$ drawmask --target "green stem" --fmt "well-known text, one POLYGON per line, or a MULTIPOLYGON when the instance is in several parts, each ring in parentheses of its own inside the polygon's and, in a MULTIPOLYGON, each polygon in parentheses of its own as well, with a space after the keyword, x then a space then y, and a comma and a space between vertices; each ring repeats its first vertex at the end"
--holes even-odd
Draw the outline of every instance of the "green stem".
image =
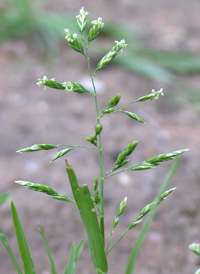
MULTIPOLYGON (((103 241, 105 244, 104 226, 104 199, 103 201, 104 193, 104 185, 103 166, 103 161, 102 146, 101 137, 101 133, 97 136, 99 136, 99 142, 98 146, 100 161, 100 230, 102 235, 103 241)), ((100 122, 100 119, 98 106, 97 97, 97 93, 96 88, 94 82, 93 76, 91 70, 90 63, 90 59, 88 53, 88 45, 86 48, 86 56, 88 64, 88 68, 92 84, 94 92, 93 95, 94 95, 96 111, 97 119, 97 124, 101 123, 100 122)))
POLYGON ((113 226, 110 234, 109 239, 106 250, 106 256, 111 242, 114 231, 113 226))
POLYGON ((132 101, 128 103, 122 107, 113 111, 109 113, 102 113, 100 116, 100 118, 111 114, 118 113, 123 113, 123 109, 132 104, 137 102, 137 100, 133 100, 135 101, 132 101))
POLYGON ((58 145, 61 146, 65 146, 77 148, 82 148, 93 149, 98 150, 98 148, 96 147, 81 145, 74 145, 62 144, 58 145))
POLYGON ((126 104, 118 110, 120 110, 120 111, 127 107, 128 106, 132 104, 137 102, 137 100, 133 100, 135 101, 132 101, 126 104))
POLYGON ((129 171, 129 168, 124 168, 126 169, 122 169, 118 171, 114 172, 112 170, 107 172, 104 178, 108 178, 115 175, 125 171, 129 171))
POLYGON ((130 229, 128 227, 124 232, 113 245, 109 250, 106 250, 106 255, 114 248, 125 235, 130 229))

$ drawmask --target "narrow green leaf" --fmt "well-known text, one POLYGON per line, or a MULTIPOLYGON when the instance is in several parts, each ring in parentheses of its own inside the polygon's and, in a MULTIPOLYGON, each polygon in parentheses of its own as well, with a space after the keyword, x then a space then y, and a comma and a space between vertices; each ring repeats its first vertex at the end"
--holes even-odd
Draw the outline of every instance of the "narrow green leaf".
POLYGON ((10 257, 13 263, 18 274, 23 274, 21 270, 19 265, 18 264, 13 252, 9 244, 7 239, 1 229, 0 230, 0 238, 2 242, 10 257))
POLYGON ((171 179, 175 172, 178 166, 180 160, 181 159, 177 158, 174 163, 167 175, 159 191, 159 193, 156 198, 155 201, 154 205, 146 221, 139 236, 136 241, 129 258, 126 269, 125 274, 133 274, 136 261, 141 247, 147 233, 152 220, 159 202, 161 193, 164 192, 171 179))
POLYGON ((51 197, 51 198, 68 202, 73 202, 75 201, 71 199, 64 195, 58 193, 54 190, 48 186, 41 184, 36 184, 31 182, 18 180, 14 182, 20 185, 24 186, 29 189, 35 191, 44 193, 51 197))
POLYGON ((70 252, 70 256, 68 264, 66 269, 64 273, 65 274, 75 274, 75 269, 76 253, 76 247, 75 242, 73 242, 71 248, 70 252))
POLYGON ((36 274, 35 268, 33 263, 31 255, 27 241, 22 227, 17 212, 13 201, 11 201, 11 212, 16 235, 17 240, 20 253, 23 264, 24 270, 24 274, 36 274))
POLYGON ((47 241, 45 233, 42 227, 38 227, 38 230, 40 233, 44 242, 46 250, 48 256, 51 269, 51 274, 57 274, 54 262, 52 258, 51 252, 47 241))
POLYGON ((131 118, 139 122, 146 124, 144 120, 140 117, 134 113, 127 111, 120 111, 125 114, 131 118))
POLYGON ((10 193, 4 193, 0 194, 0 206, 4 204, 6 201, 10 193))
POLYGON ((78 244, 76 248, 75 242, 73 242, 71 248, 70 252, 70 256, 68 264, 66 269, 65 270, 64 274, 71 274, 75 273, 75 267, 79 257, 82 251, 84 243, 84 240, 81 240, 79 244, 78 244))
POLYGON ((33 145, 29 147, 18 150, 17 153, 32 152, 34 151, 47 150, 53 149, 58 147, 60 145, 46 144, 37 144, 33 145))
POLYGON ((51 159, 50 163, 54 161, 63 156, 75 148, 66 148, 68 149, 64 149, 60 151, 51 159))
POLYGON ((108 270, 107 262, 102 235, 101 235, 97 216, 88 186, 87 185, 79 186, 76 176, 73 170, 68 164, 66 160, 66 169, 69 179, 72 191, 80 214, 87 233, 92 259, 96 270, 100 270, 106 274, 108 270))
POLYGON ((77 245, 76 250, 76 258, 75 262, 77 262, 79 258, 83 248, 84 244, 84 240, 81 240, 79 244, 77 245))

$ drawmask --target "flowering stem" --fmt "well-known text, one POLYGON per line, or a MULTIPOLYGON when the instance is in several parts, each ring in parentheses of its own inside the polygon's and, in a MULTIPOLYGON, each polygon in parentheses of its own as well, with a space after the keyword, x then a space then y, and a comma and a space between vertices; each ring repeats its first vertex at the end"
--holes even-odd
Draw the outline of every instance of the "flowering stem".
MULTIPOLYGON (((105 243, 104 226, 104 199, 103 201, 104 193, 104 185, 103 166, 103 162, 102 145, 101 138, 101 134, 100 132, 98 136, 99 138, 99 142, 98 147, 99 151, 100 163, 100 229, 104 243, 105 243)), ((100 124, 100 119, 98 105, 97 98, 97 94, 95 85, 93 77, 94 77, 92 74, 90 64, 90 59, 88 53, 88 45, 86 48, 86 56, 88 64, 88 68, 92 84, 94 92, 93 95, 94 95, 96 111, 97 119, 97 124, 100 124)))
POLYGON ((110 254, 110 252, 119 242, 125 235, 130 229, 128 227, 119 238, 108 251, 108 248, 106 251, 106 256, 109 252, 110 254))
POLYGON ((59 144, 59 146, 66 146, 76 148, 82 148, 93 149, 98 150, 98 148, 96 147, 81 145, 77 145, 63 144, 59 144))

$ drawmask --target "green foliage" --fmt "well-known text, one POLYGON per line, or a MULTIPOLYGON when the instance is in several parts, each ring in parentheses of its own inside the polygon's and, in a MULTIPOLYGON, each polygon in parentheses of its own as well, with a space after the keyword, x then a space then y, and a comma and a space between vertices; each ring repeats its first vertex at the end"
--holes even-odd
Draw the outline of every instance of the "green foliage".
POLYGON ((96 271, 100 270, 103 272, 107 273, 108 268, 107 261, 104 248, 104 241, 103 236, 100 231, 97 216, 92 199, 89 189, 87 185, 79 186, 76 176, 73 169, 69 166, 66 161, 66 169, 69 179, 74 198, 86 230, 88 237, 92 259, 95 267, 96 271))
POLYGON ((0 230, 0 238, 3 244, 11 259, 13 263, 17 273, 19 274, 23 274, 17 261, 11 248, 6 237, 1 229, 0 230))
POLYGON ((24 272, 24 274, 36 274, 35 268, 33 263, 32 258, 27 241, 18 215, 17 211, 13 202, 12 200, 11 202, 11 211, 13 220, 13 224, 15 229, 15 232, 17 239, 19 250, 23 264, 24 272))
POLYGON ((46 13, 44 8, 38 0, 33 1, 27 0, 4 0, 5 5, 0 12, 0 45, 8 40, 24 39, 32 43, 35 47, 39 48, 39 51, 44 53, 51 57, 58 53, 59 45, 60 42, 63 37, 63 30, 65 26, 66 22, 68 22, 68 26, 75 28, 75 24, 71 23, 72 16, 68 14, 63 14, 59 15, 50 12, 46 13))
POLYGON ((174 189, 174 188, 167 191, 162 194, 162 193, 166 188, 175 172, 179 163, 180 159, 178 158, 177 158, 169 172, 166 177, 154 202, 143 209, 138 217, 139 222, 141 220, 141 216, 147 214, 150 209, 150 213, 140 233, 139 237, 138 237, 134 246, 131 252, 127 265, 125 274, 130 274, 134 273, 134 269, 137 258, 141 247, 147 233, 150 225, 151 223, 157 207, 159 203, 165 199, 167 195, 169 195, 174 189))
MULTIPOLYGON (((108 273, 108 268, 107 255, 119 242, 125 235, 130 230, 140 223, 145 215, 150 214, 132 251, 126 270, 126 274, 133 273, 135 263, 139 251, 152 219, 156 208, 175 188, 165 190, 177 166, 178 161, 176 161, 161 188, 155 200, 150 204, 144 207, 137 218, 133 221, 115 243, 110 248, 113 232, 119 222, 119 218, 124 212, 127 206, 127 197, 123 199, 119 205, 115 215, 107 246, 105 249, 104 198, 104 185, 106 180, 110 177, 122 172, 151 169, 167 161, 174 159, 189 149, 178 150, 170 153, 160 154, 131 166, 115 171, 129 163, 127 156, 131 155, 138 145, 138 141, 134 140, 126 146, 124 150, 119 153, 111 169, 104 173, 104 162, 102 140, 103 127, 100 119, 102 119, 110 114, 121 113, 133 119, 133 122, 145 123, 142 118, 126 109, 130 105, 136 103, 159 98, 163 93, 162 89, 157 91, 153 90, 150 93, 128 103, 121 107, 115 107, 120 103, 121 95, 117 94, 110 101, 106 103, 107 107, 100 111, 98 104, 98 98, 95 83, 95 76, 98 71, 105 68, 113 59, 117 60, 122 51, 120 50, 127 45, 124 39, 116 42, 115 46, 101 58, 93 72, 91 69, 89 49, 91 42, 97 37, 104 26, 102 18, 91 21, 92 26, 87 32, 87 17, 88 13, 82 8, 76 18, 76 23, 78 26, 79 34, 73 33, 70 29, 65 29, 66 35, 66 42, 75 51, 82 54, 86 60, 93 90, 89 91, 79 83, 70 81, 60 83, 45 76, 37 81, 38 86, 42 86, 66 91, 66 97, 71 92, 78 93, 77 96, 83 93, 93 97, 96 111, 96 121, 94 127, 94 134, 85 138, 94 146, 63 144, 54 145, 52 144, 37 144, 17 151, 21 153, 54 149, 64 146, 66 148, 58 152, 49 162, 52 162, 62 157, 75 148, 95 149, 99 155, 99 173, 95 178, 93 184, 93 192, 94 196, 90 195, 89 184, 80 185, 73 169, 66 160, 66 170, 74 200, 58 193, 47 185, 37 184, 25 181, 15 181, 29 189, 44 193, 55 199, 74 203, 74 205, 78 210, 87 234, 91 256, 96 273, 100 274, 104 274, 108 273)), ((20 252, 24 267, 25 274, 36 274, 28 246, 14 203, 12 201, 11 208, 15 230, 20 252)), ((73 241, 71 248, 69 261, 64 274, 74 274, 76 263, 83 247, 83 241, 81 241, 77 247, 73 241)), ((56 274, 55 266, 53 261, 48 243, 45 235, 43 229, 39 227, 39 230, 44 242, 50 263, 52 274, 56 274)), ((9 249, 7 249, 11 256, 12 254, 9 249)))
POLYGON ((51 269, 51 274, 57 274, 53 259, 52 260, 52 256, 50 250, 49 245, 47 241, 45 233, 42 227, 38 227, 38 231, 39 231, 42 237, 46 250, 48 256, 51 269))
MULTIPOLYGON (((18 243, 19 250, 23 264, 24 271, 23 273, 17 261, 13 252, 5 235, 1 229, 0 230, 0 238, 12 261, 18 274, 36 274, 36 272, 27 241, 15 206, 13 201, 11 201, 11 210, 15 232, 18 243)), ((64 274, 71 274, 75 273, 75 267, 78 259, 82 251, 84 243, 84 240, 81 240, 77 247, 74 241, 70 252, 70 256, 68 264, 64 274)), ((38 231, 39 231, 42 237, 46 250, 49 260, 51 270, 51 274, 57 274, 57 272, 54 263, 46 236, 44 231, 42 227, 38 227, 38 231)))
POLYGON ((64 273, 65 274, 75 274, 75 267, 79 257, 82 251, 84 243, 84 240, 81 240, 77 247, 75 243, 76 242, 73 242, 71 248, 70 252, 70 256, 68 264, 66 269, 64 273))
POLYGON ((3 193, 1 194, 0 195, 0 206, 2 206, 6 201, 10 194, 11 193, 3 193))

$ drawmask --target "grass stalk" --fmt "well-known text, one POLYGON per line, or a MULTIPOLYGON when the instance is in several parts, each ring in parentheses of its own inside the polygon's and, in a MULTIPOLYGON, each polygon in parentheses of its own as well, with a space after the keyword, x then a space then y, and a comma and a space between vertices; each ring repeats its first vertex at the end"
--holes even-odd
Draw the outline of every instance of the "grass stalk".
POLYGON ((179 164, 180 160, 179 156, 174 162, 163 183, 155 200, 155 201, 154 205, 144 225, 138 238, 137 239, 135 244, 130 255, 126 270, 125 274, 133 274, 135 266, 140 249, 148 231, 154 215, 157 207, 158 206, 161 193, 164 192, 169 183, 177 168, 179 164))

